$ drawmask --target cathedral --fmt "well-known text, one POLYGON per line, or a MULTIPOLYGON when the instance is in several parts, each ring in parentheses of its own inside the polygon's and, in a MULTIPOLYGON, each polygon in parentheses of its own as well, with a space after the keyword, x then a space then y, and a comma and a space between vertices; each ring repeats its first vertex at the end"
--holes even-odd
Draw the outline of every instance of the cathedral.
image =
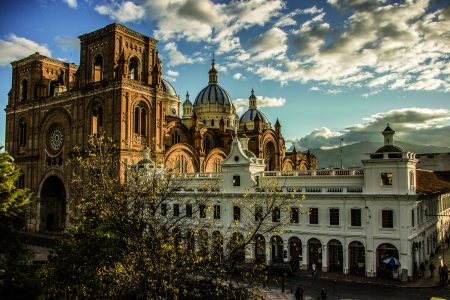
POLYGON ((149 147, 154 161, 177 173, 221 172, 222 161, 228 156, 235 133, 248 139, 248 149, 258 158, 263 159, 267 171, 283 171, 316 169, 316 159, 314 155, 297 151, 287 152, 279 121, 272 127, 266 116, 258 108, 258 99, 254 91, 250 92, 248 109, 239 119, 229 94, 219 83, 219 77, 213 60, 207 78, 207 84, 192 101, 188 92, 183 103, 173 86, 162 77, 162 63, 158 56, 157 40, 134 31, 122 25, 114 23, 93 32, 80 36, 80 66, 43 56, 38 53, 12 63, 12 84, 6 109, 6 149, 14 158, 23 173, 17 184, 33 191, 33 199, 28 212, 27 230, 35 232, 57 232, 64 229, 69 220, 70 181, 72 172, 69 162, 74 146, 86 148, 89 136, 93 134, 106 134, 120 147, 118 159, 129 164, 134 163, 142 158, 142 148, 149 147))

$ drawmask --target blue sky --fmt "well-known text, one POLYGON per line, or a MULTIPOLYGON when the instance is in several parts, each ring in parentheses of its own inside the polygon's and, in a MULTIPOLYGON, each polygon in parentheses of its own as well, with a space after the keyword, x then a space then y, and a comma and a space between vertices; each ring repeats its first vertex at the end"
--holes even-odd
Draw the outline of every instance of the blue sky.
MULTIPOLYGON (((288 1, 278 0, 217 1, 207 0, 113 0, 18 0, 1 2, 0 14, 0 107, 6 107, 8 92, 11 86, 11 62, 36 52, 70 62, 79 63, 79 35, 96 30, 113 22, 119 22, 143 34, 157 38, 165 78, 170 80, 183 101, 188 90, 192 100, 207 83, 212 53, 214 52, 219 72, 219 83, 230 93, 240 115, 246 110, 251 89, 255 90, 260 108, 268 117, 272 124, 279 118, 286 141, 300 139, 303 148, 338 146, 341 135, 347 144, 365 140, 382 141, 380 133, 388 121, 397 133, 397 140, 428 145, 450 146, 450 1, 434 0, 407 1, 369 0, 288 1)), ((0 115, 0 145, 4 144, 5 115, 3 110, 0 115)))

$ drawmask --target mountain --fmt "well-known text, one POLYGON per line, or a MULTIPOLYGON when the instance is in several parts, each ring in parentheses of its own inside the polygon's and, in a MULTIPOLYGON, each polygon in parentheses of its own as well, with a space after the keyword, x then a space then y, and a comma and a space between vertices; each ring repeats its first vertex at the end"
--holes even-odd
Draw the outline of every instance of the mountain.
MULTIPOLYGON (((362 167, 362 159, 368 159, 367 153, 373 153, 384 144, 365 141, 349 145, 343 146, 342 149, 343 164, 344 168, 353 167, 362 167)), ((340 167, 340 148, 327 149, 313 148, 309 151, 316 156, 318 165, 317 168, 340 167)), ((406 151, 417 153, 450 153, 450 147, 427 146, 412 144, 399 141, 395 141, 395 145, 400 147, 406 151)), ((292 147, 287 151, 291 151, 293 147, 292 147)), ((299 149, 298 145, 296 149, 299 149)))

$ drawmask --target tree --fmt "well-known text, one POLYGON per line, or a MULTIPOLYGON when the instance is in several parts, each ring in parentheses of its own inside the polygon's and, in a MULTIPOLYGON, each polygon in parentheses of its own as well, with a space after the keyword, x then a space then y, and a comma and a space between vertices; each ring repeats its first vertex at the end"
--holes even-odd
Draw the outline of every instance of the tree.
POLYGON ((120 164, 117 149, 107 137, 91 137, 87 151, 78 151, 73 160, 76 172, 73 177, 73 206, 72 226, 68 229, 42 273, 47 296, 57 298, 85 297, 94 298, 218 298, 248 298, 252 296, 247 285, 238 285, 234 276, 238 276, 240 282, 253 283, 255 267, 242 268, 242 254, 254 242, 256 234, 281 229, 282 222, 268 222, 274 212, 288 207, 288 203, 300 200, 295 197, 268 189, 259 197, 233 200, 242 207, 243 216, 252 214, 245 225, 236 221, 226 235, 213 234, 211 229, 214 225, 215 199, 222 197, 219 180, 206 177, 202 180, 194 180, 189 176, 175 173, 157 166, 151 161, 148 153, 144 154, 144 159, 132 168, 120 164), (264 199, 264 213, 254 209, 257 198, 264 199), (121 175, 120 170, 128 170, 121 175))
POLYGON ((5 271, 5 278, 1 288, 3 292, 14 293, 28 284, 29 279, 24 271, 19 264, 29 258, 30 253, 23 245, 20 240, 19 231, 25 224, 25 210, 30 201, 31 195, 30 190, 16 187, 16 185, 22 173, 18 167, 14 164, 14 160, 6 151, 0 154, 0 251, 0 269, 5 271))

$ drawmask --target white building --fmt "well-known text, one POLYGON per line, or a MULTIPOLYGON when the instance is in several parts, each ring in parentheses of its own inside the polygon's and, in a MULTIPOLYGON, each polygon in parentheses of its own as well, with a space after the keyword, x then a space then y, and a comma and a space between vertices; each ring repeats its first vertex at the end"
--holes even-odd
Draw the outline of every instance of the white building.
MULTIPOLYGON (((236 208, 233 199, 243 199, 249 195, 257 199, 264 197, 264 188, 268 182, 276 182, 281 192, 304 195, 303 207, 295 207, 288 216, 280 216, 290 220, 282 232, 257 237, 253 246, 246 249, 244 258, 249 262, 258 259, 270 264, 287 261, 304 269, 310 269, 313 263, 325 272, 332 271, 357 274, 370 277, 382 275, 398 277, 404 280, 412 278, 415 264, 419 265, 429 259, 446 236, 450 218, 443 215, 450 213, 450 182, 437 177, 433 172, 417 170, 415 154, 404 151, 393 144, 394 131, 388 125, 384 131, 385 145, 363 160, 363 169, 331 169, 284 172, 276 171, 264 171, 264 163, 248 150, 246 137, 239 139, 235 138, 229 156, 223 161, 221 173, 179 175, 189 178, 187 185, 179 191, 179 202, 170 204, 177 206, 177 213, 183 214, 183 207, 206 181, 222 180, 220 199, 215 199, 214 218, 209 219, 213 223, 208 234, 226 236, 231 234, 237 217, 241 223, 247 221, 240 216, 242 209, 236 208), (382 261, 391 257, 397 258, 400 266, 391 266, 382 261)), ((204 214, 195 218, 206 218, 204 214)))

